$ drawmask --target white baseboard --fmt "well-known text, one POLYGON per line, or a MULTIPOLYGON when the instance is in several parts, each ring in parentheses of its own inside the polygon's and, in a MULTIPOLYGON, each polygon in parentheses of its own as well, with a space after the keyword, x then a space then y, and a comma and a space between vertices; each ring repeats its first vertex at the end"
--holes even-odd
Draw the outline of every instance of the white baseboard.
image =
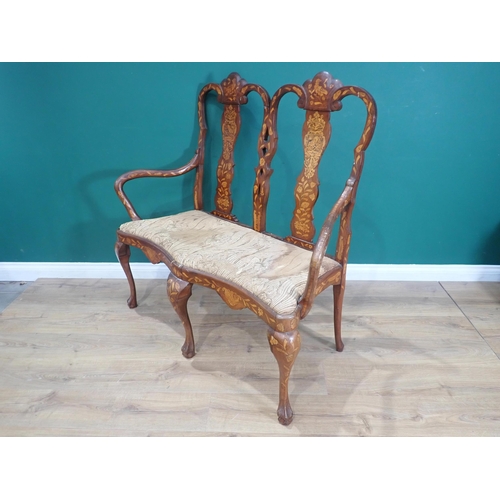
POLYGON ((396 265, 356 264, 348 264, 347 271, 347 280, 401 281, 500 281, 500 265, 422 265, 400 264, 396 265))
MULTIPOLYGON (((121 266, 119 263, 48 263, 50 262, 12 263, 4 262, 0 264, 0 281, 33 281, 39 278, 83 278, 124 279, 125 275, 121 266)), ((147 263, 131 263, 132 272, 135 278, 140 279, 153 279, 168 278, 169 272, 168 268, 164 264, 154 265, 147 263)))
MULTIPOLYGON (((500 281, 500 265, 405 265, 348 264, 347 279, 355 281, 363 280, 372 281, 500 281)), ((64 263, 34 262, 25 263, 9 262, 0 262, 0 281, 33 281, 39 278, 82 278, 125 279, 124 273, 119 263, 64 263)), ((168 269, 164 264, 153 265, 149 263, 130 263, 135 279, 166 279, 169 273, 168 269)))

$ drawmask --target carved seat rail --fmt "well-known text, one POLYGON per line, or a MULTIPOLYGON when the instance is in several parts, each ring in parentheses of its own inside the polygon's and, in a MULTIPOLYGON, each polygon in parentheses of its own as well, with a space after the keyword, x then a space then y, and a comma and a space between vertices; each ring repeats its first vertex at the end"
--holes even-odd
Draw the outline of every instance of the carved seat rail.
POLYGON ((341 322, 347 263, 351 237, 351 218, 366 151, 374 132, 376 121, 376 105, 371 95, 362 88, 344 85, 324 71, 301 85, 292 84, 281 86, 271 98, 262 86, 248 83, 236 73, 232 73, 220 84, 211 83, 202 88, 198 98, 198 114, 199 132, 197 148, 192 160, 185 165, 173 170, 135 170, 124 174, 115 181, 115 189, 132 220, 121 225, 117 232, 116 254, 125 272, 130 287, 129 308, 137 307, 136 289, 129 263, 131 245, 141 249, 152 263, 165 263, 170 271, 167 286, 168 297, 185 327, 186 337, 182 352, 187 359, 195 355, 195 344, 187 307, 193 283, 214 289, 231 309, 248 308, 267 324, 270 347, 277 360, 280 374, 278 416, 279 422, 287 426, 294 418, 288 396, 288 380, 301 343, 298 327, 300 321, 308 314, 317 295, 332 285, 334 301, 334 330, 336 349, 342 352, 341 322), (266 233, 267 208, 272 172, 271 164, 278 147, 278 109, 281 98, 290 91, 298 96, 298 107, 305 111, 302 139, 304 162, 294 191, 295 205, 290 226, 291 234, 283 238, 266 233), (324 221, 315 245, 312 241, 316 231, 313 222, 313 210, 319 195, 318 167, 331 137, 330 113, 342 110, 342 100, 347 96, 356 96, 364 102, 367 112, 364 129, 354 149, 354 159, 350 175, 343 190, 324 221), (253 228, 241 224, 233 213, 231 185, 234 175, 234 152, 241 125, 240 106, 247 104, 249 92, 259 93, 263 103, 263 120, 257 144, 258 162, 253 190, 253 228), (154 219, 141 219, 124 191, 125 182, 142 177, 177 177, 192 170, 196 171, 193 195, 194 210, 154 219), (211 91, 217 92, 217 101, 223 106, 221 123, 222 137, 222 151, 216 170, 215 210, 210 213, 203 211, 202 187, 207 127, 205 116, 206 96, 211 91), (335 223, 340 217, 335 256, 325 255, 335 223))

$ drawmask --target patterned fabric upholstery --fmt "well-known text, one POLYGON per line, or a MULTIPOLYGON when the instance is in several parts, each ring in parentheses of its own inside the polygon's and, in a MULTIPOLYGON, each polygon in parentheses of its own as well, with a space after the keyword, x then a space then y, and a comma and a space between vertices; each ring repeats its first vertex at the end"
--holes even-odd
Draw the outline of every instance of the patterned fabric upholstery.
MULTIPOLYGON (((283 315, 292 314, 306 285, 312 252, 198 210, 193 210, 171 216, 127 222, 119 227, 125 233, 147 239, 166 250, 180 265, 205 272, 240 286, 252 293, 279 314, 283 315)), ((320 275, 340 266, 337 262, 325 256, 320 275)))

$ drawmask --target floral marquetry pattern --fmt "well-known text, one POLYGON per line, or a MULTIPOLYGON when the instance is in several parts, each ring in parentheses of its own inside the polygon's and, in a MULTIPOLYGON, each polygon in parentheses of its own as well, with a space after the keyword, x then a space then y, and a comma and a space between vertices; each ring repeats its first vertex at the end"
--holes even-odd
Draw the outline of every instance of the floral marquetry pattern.
POLYGON ((303 86, 305 90, 304 97, 299 102, 299 106, 307 110, 331 111, 332 94, 338 89, 342 87, 342 84, 339 80, 332 78, 332 76, 326 72, 322 72, 317 74, 314 78, 305 82, 303 86))
POLYGON ((217 170, 217 178, 218 180, 215 200, 216 208, 215 212, 230 215, 233 205, 230 188, 234 175, 234 148, 240 128, 241 119, 240 121, 239 107, 235 105, 226 105, 223 113, 222 120, 223 149, 217 170))
POLYGON ((243 299, 236 293, 229 289, 224 287, 220 287, 217 291, 219 294, 230 308, 238 310, 246 307, 243 299))
POLYGON ((318 112, 314 112, 307 122, 307 132, 304 137, 303 142, 305 154, 304 171, 304 175, 307 179, 311 179, 315 173, 321 157, 324 151, 326 146, 325 127, 327 123, 326 119, 318 112))
POLYGON ((307 116, 303 131, 304 165, 301 175, 299 177, 295 191, 296 207, 294 211, 291 227, 292 235, 303 240, 310 241, 314 235, 315 231, 313 223, 313 208, 318 196, 319 186, 318 168, 320 160, 328 143, 331 133, 331 126, 329 122, 330 113, 314 111, 315 112, 307 112, 307 116))
POLYGON ((249 293, 241 289, 237 289, 228 284, 224 284, 219 280, 199 275, 191 271, 175 267, 171 270, 176 276, 183 280, 215 290, 229 307, 236 310, 246 308, 250 310, 259 317, 272 328, 280 332, 286 332, 297 328, 298 324, 298 318, 294 316, 290 317, 279 317, 265 305, 259 302, 254 298, 250 298, 249 293))
POLYGON ((224 105, 222 120, 223 150, 217 166, 217 185, 215 199, 216 208, 212 213, 217 216, 234 221, 238 220, 231 212, 233 205, 231 194, 231 186, 234 175, 234 149, 239 132, 241 119, 240 114, 240 106, 248 102, 248 93, 253 92, 259 93, 264 105, 264 119, 268 115, 270 98, 266 90, 259 85, 247 83, 238 73, 232 73, 220 84, 208 84, 201 91, 198 100, 198 119, 200 130, 198 140, 199 164, 195 182, 194 193, 195 209, 203 209, 202 195, 203 191, 203 167, 207 130, 205 105, 206 95, 211 91, 216 92, 218 101, 224 105))
POLYGON ((244 104, 248 101, 245 93, 243 89, 248 83, 243 79, 242 79, 238 73, 231 73, 221 84, 222 93, 219 97, 219 102, 226 104, 236 103, 234 104, 244 104))

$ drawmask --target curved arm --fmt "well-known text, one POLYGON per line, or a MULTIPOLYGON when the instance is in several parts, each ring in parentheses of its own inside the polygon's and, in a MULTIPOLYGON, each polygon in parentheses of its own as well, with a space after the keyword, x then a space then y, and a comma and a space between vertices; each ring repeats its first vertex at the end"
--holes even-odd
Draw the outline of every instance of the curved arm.
POLYGON ((114 185, 116 193, 124 205, 128 213, 132 220, 141 220, 140 216, 138 215, 129 199, 124 192, 123 187, 125 183, 133 179, 148 177, 176 177, 184 174, 192 170, 198 166, 199 151, 198 149, 192 160, 185 165, 176 169, 168 170, 149 170, 143 169, 130 171, 122 175, 116 180, 114 185))
POLYGON ((315 295, 315 291, 323 259, 327 249, 335 222, 339 215, 348 207, 352 200, 354 179, 349 178, 342 193, 325 220, 322 227, 317 241, 312 254, 307 283, 303 294, 299 304, 301 307, 300 318, 302 319, 307 315, 311 308, 315 295))

